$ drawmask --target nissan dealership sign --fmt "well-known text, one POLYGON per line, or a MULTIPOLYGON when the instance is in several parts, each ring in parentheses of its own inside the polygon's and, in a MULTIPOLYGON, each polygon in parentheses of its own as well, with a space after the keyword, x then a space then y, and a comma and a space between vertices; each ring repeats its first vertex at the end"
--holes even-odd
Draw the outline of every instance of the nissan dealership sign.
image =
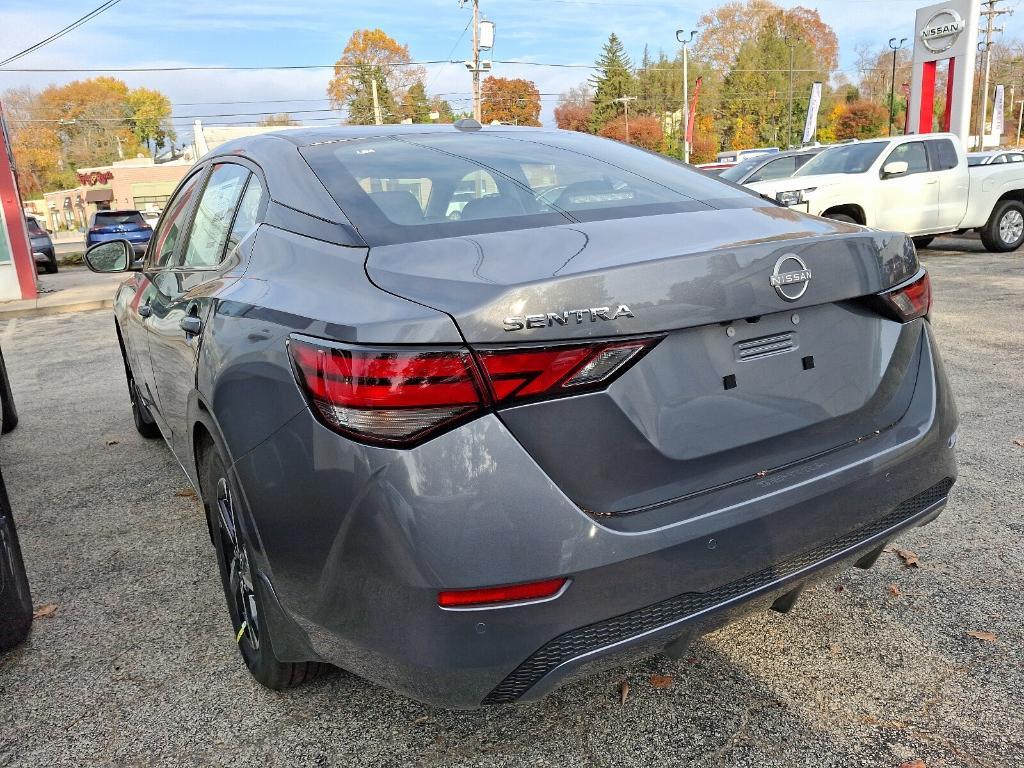
POLYGON ((937 12, 928 19, 920 32, 920 37, 923 45, 931 52, 938 53, 948 50, 954 45, 966 26, 964 20, 958 12, 947 8, 937 12))

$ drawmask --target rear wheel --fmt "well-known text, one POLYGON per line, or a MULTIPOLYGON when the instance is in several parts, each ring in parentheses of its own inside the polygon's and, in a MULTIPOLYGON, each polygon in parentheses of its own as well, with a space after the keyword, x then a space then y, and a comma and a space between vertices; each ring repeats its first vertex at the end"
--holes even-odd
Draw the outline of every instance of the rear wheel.
POLYGON ((991 252, 1008 252, 1018 249, 1024 241, 1024 205, 1017 201, 1007 200, 997 205, 985 226, 980 231, 981 239, 986 249, 991 252))
POLYGON ((200 454, 200 489, 214 543, 218 565, 235 641, 249 671, 258 682, 272 690, 297 686, 319 675, 326 665, 316 662, 280 662, 274 654, 273 641, 266 621, 265 588, 253 563, 252 552, 237 518, 237 498, 219 452, 212 442, 207 441, 200 454))
POLYGON ((28 634, 32 620, 32 606, 31 595, 15 527, 2 477, 0 477, 0 653, 20 643, 28 634))
POLYGON ((153 439, 161 436, 159 428, 141 397, 136 383, 130 369, 128 369, 128 384, 134 423, 139 434, 146 438, 153 439))
POLYGON ((854 218, 845 213, 833 212, 829 212, 823 215, 827 218, 838 221, 854 224, 859 223, 854 218))
POLYGON ((52 254, 49 258, 45 266, 45 270, 47 274, 54 274, 58 273, 58 265, 57 260, 55 254, 52 254))
POLYGON ((934 236, 921 236, 912 238, 915 246, 918 250, 927 248, 933 241, 935 239, 934 236))

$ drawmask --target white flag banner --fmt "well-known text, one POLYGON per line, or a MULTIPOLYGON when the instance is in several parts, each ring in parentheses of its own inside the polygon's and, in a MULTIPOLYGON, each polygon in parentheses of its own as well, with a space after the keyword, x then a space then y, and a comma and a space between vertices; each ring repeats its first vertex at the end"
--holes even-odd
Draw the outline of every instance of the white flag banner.
POLYGON ((991 135, 998 140, 1004 132, 1004 85, 997 85, 993 105, 993 112, 991 124, 991 135))
POLYGON ((806 144, 814 141, 817 130, 817 121, 821 98, 822 88, 822 82, 815 82, 812 86, 808 107, 803 136, 802 143, 806 144))

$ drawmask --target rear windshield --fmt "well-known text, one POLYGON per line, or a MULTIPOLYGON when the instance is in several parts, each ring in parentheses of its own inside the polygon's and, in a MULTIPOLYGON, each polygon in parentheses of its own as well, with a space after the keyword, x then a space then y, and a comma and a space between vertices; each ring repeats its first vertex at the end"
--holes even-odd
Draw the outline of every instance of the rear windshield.
POLYGON ((27 228, 31 236, 41 236, 46 235, 46 231, 41 227, 37 220, 33 219, 27 219, 27 228))
POLYGON ((94 225, 98 227, 108 226, 131 225, 145 225, 144 219, 137 211, 128 211, 126 212, 98 212, 95 214, 94 225))
POLYGON ((584 221, 760 204, 754 197, 665 158, 615 142, 550 133, 526 138, 510 134, 429 134, 346 140, 307 147, 302 152, 312 169, 355 226, 372 243, 385 244, 584 221))
POLYGON ((853 174, 866 172, 888 144, 884 142, 869 142, 830 148, 822 152, 809 161, 792 175, 795 177, 824 174, 853 174))

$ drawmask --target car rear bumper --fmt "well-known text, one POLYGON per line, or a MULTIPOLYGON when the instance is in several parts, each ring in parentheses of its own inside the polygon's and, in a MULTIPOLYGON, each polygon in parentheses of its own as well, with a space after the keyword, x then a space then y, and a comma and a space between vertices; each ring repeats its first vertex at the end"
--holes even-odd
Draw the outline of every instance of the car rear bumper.
POLYGON ((540 469, 497 417, 490 414, 407 452, 355 446, 321 426, 305 410, 233 465, 246 497, 261 570, 268 576, 278 600, 275 645, 284 660, 320 658, 425 702, 453 708, 538 699, 579 670, 655 651, 682 634, 700 634, 728 620, 739 610, 771 601, 834 566, 861 558, 903 530, 937 514, 956 475, 955 444, 956 413, 930 333, 925 333, 914 398, 903 421, 883 434, 779 474, 666 505, 645 519, 659 524, 647 527, 594 517, 573 504, 540 469), (570 577, 570 586, 554 600, 483 609, 446 610, 437 606, 438 590, 520 583, 554 577, 570 577))

